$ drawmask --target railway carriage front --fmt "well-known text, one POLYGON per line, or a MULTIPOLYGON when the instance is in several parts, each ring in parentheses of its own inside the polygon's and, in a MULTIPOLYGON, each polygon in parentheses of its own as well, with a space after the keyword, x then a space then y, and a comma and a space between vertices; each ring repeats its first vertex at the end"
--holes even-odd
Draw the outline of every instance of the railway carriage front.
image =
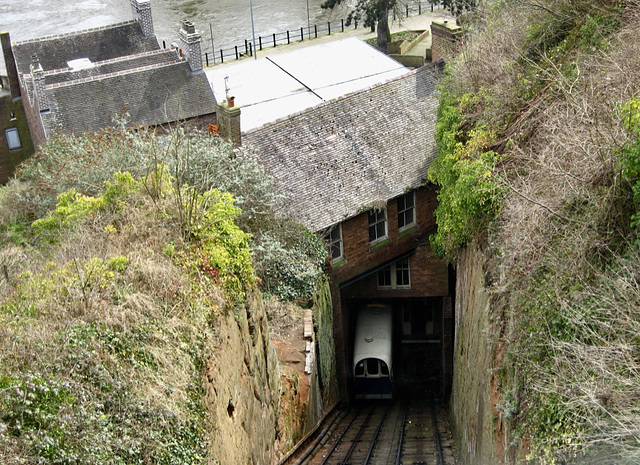
POLYGON ((393 377, 392 366, 392 311, 390 305, 378 304, 367 304, 360 309, 357 316, 354 346, 354 390, 356 399, 392 399, 392 381, 393 377))

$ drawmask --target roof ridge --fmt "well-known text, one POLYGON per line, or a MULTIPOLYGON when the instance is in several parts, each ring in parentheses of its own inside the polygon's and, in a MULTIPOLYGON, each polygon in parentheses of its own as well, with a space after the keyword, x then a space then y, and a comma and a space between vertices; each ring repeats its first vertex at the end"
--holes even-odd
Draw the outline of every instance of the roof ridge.
POLYGON ((97 76, 86 77, 73 80, 46 85, 46 89, 53 89, 75 85, 88 82, 108 79, 113 77, 126 75, 149 70, 181 65, 188 63, 185 61, 179 61, 181 62, 166 63, 162 63, 142 66, 125 70, 104 74, 97 76))
POLYGON ((414 69, 400 76, 394 77, 382 82, 374 84, 368 87, 354 91, 345 95, 336 97, 327 101, 322 102, 315 106, 301 110, 270 122, 268 122, 256 128, 251 129, 244 134, 248 135, 258 133, 267 129, 272 129, 285 123, 292 118, 305 114, 322 111, 322 109, 329 105, 334 104, 339 101, 343 101, 349 99, 354 98, 364 92, 369 92, 373 89, 385 86, 390 85, 396 81, 404 80, 416 74, 429 70, 435 70, 437 66, 432 66, 432 64, 427 64, 419 68, 414 69))
POLYGON ((70 32, 66 33, 49 35, 36 38, 26 39, 18 41, 12 43, 13 46, 45 41, 70 37, 88 33, 120 27, 137 23, 137 21, 132 19, 133 20, 129 20, 102 26, 75 31, 70 32))

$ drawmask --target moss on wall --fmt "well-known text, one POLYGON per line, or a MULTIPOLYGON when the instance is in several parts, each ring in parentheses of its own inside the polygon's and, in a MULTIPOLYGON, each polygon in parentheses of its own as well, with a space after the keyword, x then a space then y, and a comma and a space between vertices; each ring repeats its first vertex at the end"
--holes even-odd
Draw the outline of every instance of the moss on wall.
POLYGON ((333 309, 329 282, 327 277, 323 277, 317 284, 314 296, 314 307, 313 311, 318 350, 318 355, 317 366, 319 370, 320 382, 325 407, 332 404, 338 399, 336 365, 336 361, 335 344, 333 336, 333 309))

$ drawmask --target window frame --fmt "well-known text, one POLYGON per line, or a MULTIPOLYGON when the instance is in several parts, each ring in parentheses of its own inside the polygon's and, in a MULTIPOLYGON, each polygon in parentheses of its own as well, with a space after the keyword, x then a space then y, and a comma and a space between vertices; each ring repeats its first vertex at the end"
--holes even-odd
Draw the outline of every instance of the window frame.
POLYGON ((16 126, 11 128, 5 128, 5 137, 7 145, 9 150, 18 150, 22 149, 22 144, 18 128, 16 126), (12 139, 13 137, 17 138, 17 146, 11 144, 12 139), (11 133, 14 136, 10 136, 11 133))
POLYGON ((410 261, 408 257, 397 261, 378 270, 376 274, 377 282, 377 289, 382 290, 402 290, 411 289, 411 282, 410 261), (408 283, 398 284, 398 271, 406 271, 408 283), (384 272, 385 279, 388 275, 390 278, 390 284, 381 284, 381 277, 384 272), (400 264, 401 268, 398 268, 400 264))
POLYGON ((397 208, 398 214, 397 213, 398 223, 398 231, 402 232, 415 226, 416 224, 416 200, 415 191, 411 191, 400 196, 396 201, 397 208), (406 207, 409 196, 410 196, 412 205, 408 208, 406 207), (407 216, 410 211, 411 217, 411 221, 407 222, 407 216), (401 209, 400 201, 404 203, 404 208, 401 209), (403 219, 404 225, 400 227, 401 218, 403 219))
POLYGON ((325 240, 328 246, 331 257, 331 262, 334 263, 344 260, 344 248, 342 232, 341 227, 341 222, 337 226, 330 228, 327 232, 325 236, 325 240), (333 256, 334 246, 337 246, 339 250, 339 256, 335 257, 333 256), (337 232, 337 237, 333 237, 335 232, 337 232))
POLYGON ((368 225, 369 245, 371 246, 382 242, 388 238, 388 226, 387 209, 386 208, 379 210, 370 210, 368 213, 368 225), (384 225, 384 233, 380 236, 378 236, 378 228, 381 223, 384 225), (371 239, 372 235, 372 229, 373 227, 376 234, 375 239, 371 239), (380 219, 380 215, 382 215, 382 219, 380 219), (372 223, 372 216, 374 221, 372 223))

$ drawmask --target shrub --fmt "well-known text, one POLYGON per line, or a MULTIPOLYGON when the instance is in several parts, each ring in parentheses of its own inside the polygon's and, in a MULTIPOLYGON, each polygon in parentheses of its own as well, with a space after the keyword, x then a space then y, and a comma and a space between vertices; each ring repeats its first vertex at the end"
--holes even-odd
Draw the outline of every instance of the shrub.
POLYGON ((440 151, 438 156, 429 169, 429 179, 440 186, 438 197, 439 204, 435 212, 438 227, 438 231, 430 237, 431 246, 439 257, 445 257, 452 262, 455 258, 458 250, 472 239, 479 229, 494 217, 498 211, 502 190, 496 178, 494 167, 499 158, 496 153, 486 149, 494 139, 492 131, 481 129, 472 129, 465 135, 460 128, 463 122, 462 104, 468 105, 471 98, 467 94, 458 100, 453 94, 444 92, 441 98, 436 129, 436 136, 440 151))

